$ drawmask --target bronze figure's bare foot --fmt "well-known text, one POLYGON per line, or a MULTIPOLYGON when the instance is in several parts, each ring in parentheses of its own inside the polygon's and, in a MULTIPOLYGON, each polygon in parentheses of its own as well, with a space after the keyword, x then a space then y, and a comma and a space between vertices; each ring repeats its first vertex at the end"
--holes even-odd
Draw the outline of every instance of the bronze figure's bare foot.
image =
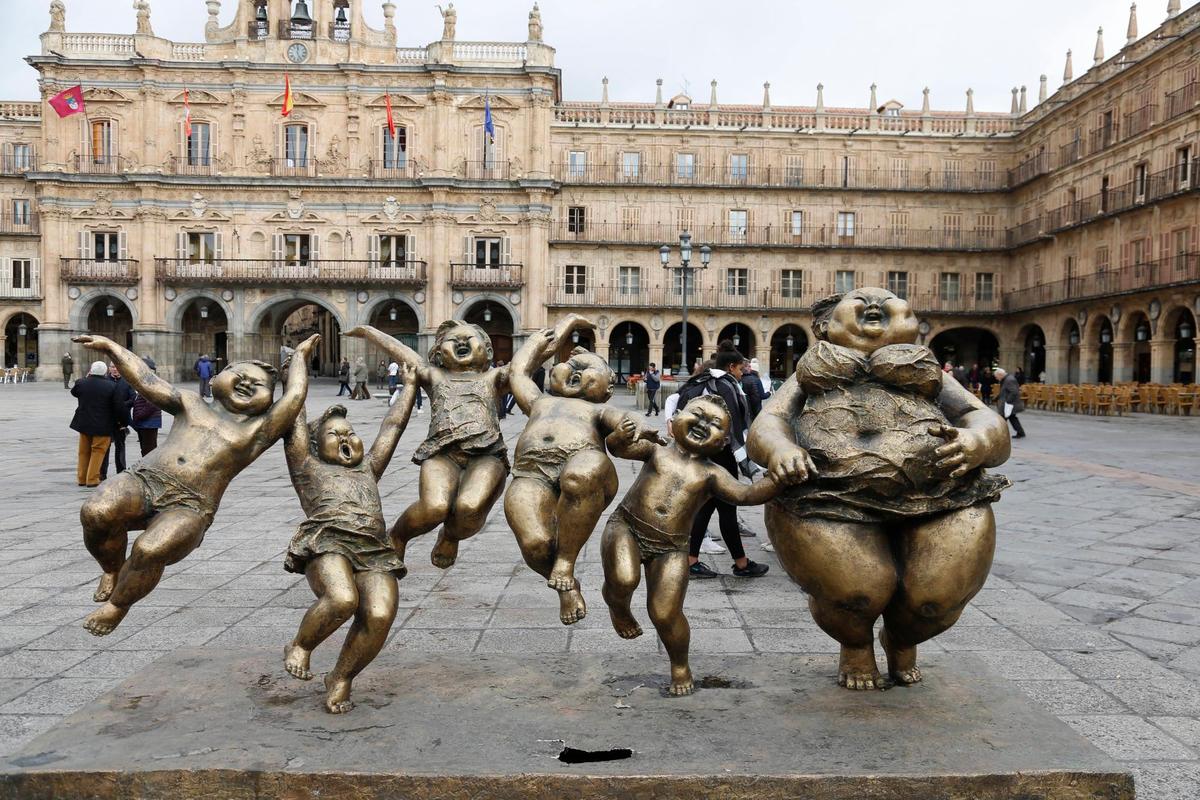
POLYGON ((868 645, 864 648, 842 647, 839 666, 838 684, 846 688, 857 691, 880 690, 887 687, 877 667, 872 646, 868 645))
POLYGON ((609 606, 610 618, 614 629, 619 636, 624 639, 633 639, 643 635, 643 630, 628 608, 619 609, 609 606))
POLYGON ((327 692, 325 707, 328 712, 334 714, 340 714, 347 713, 356 706, 350 699, 351 681, 346 679, 333 679, 331 674, 325 677, 327 692))
POLYGON ((285 670, 294 677, 306 681, 311 680, 313 676, 310 670, 310 652, 294 644, 285 648, 285 670))
POLYGON ((547 581, 547 586, 560 592, 567 592, 575 590, 578 584, 570 569, 560 570, 556 568, 551 573, 547 581))
POLYGON ((571 590, 559 593, 560 605, 560 621, 565 625, 570 625, 578 622, 585 618, 587 613, 586 604, 582 595, 578 581, 575 582, 571 590))
POLYGON ((93 600, 98 603, 106 602, 110 597, 116 584, 117 577, 117 573, 104 573, 93 595, 93 600))
POLYGON ((439 535, 431 554, 431 563, 436 567, 443 569, 447 569, 452 566, 456 561, 459 546, 457 541, 446 538, 444 533, 439 535))
POLYGON ((692 674, 689 667, 685 666, 683 667, 672 667, 671 671, 672 677, 671 684, 668 691, 671 696, 683 696, 692 694, 694 690, 694 684, 692 674))
POLYGON ((916 684, 922 680, 922 672, 916 664, 917 647, 890 647, 886 628, 880 631, 880 642, 886 653, 889 674, 896 684, 906 686, 916 684))
POLYGON ((120 608, 106 601, 104 605, 86 618, 83 627, 89 632, 96 636, 104 636, 112 633, 128 613, 128 609, 120 608))

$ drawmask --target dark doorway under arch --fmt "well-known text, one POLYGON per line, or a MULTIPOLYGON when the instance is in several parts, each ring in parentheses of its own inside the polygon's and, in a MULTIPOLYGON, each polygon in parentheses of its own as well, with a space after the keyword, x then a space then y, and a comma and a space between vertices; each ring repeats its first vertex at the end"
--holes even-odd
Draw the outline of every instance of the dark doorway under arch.
POLYGON ((463 319, 482 328, 491 337, 495 363, 511 363, 514 347, 515 323, 507 308, 498 303, 484 300, 470 307, 463 319))
POLYGON ((792 324, 787 324, 777 329, 771 337, 770 350, 770 376, 772 380, 786 381, 795 370, 796 362, 808 348, 809 343, 807 334, 802 327, 792 324))
POLYGON ((687 351, 686 358, 683 357, 681 337, 683 329, 680 321, 667 328, 663 338, 664 360, 663 371, 669 369, 673 376, 683 372, 690 374, 700 357, 702 346, 702 336, 700 330, 692 323, 688 322, 687 345, 687 351))

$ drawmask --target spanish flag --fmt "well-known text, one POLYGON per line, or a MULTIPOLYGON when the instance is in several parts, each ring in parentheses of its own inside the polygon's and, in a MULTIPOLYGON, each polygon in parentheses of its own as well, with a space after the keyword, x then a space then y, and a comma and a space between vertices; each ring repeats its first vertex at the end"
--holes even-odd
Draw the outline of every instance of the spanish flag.
POLYGON ((396 138, 396 129, 390 97, 390 92, 385 95, 387 125, 391 139, 394 141, 396 138))
POLYGON ((292 91, 290 87, 290 77, 285 72, 285 89, 281 113, 283 117, 288 117, 292 111, 294 103, 292 91))

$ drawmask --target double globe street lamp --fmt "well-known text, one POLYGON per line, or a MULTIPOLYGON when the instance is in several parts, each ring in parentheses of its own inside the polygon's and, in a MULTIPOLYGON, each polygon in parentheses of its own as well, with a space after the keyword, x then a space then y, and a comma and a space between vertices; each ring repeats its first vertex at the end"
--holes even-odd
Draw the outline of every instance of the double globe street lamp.
MULTIPOLYGON (((680 339, 681 345, 681 370, 688 370, 689 366, 687 362, 688 356, 687 338, 688 334, 688 304, 689 286, 692 270, 695 269, 691 266, 692 254, 691 234, 687 231, 683 231, 680 236, 680 262, 678 266, 674 266, 670 263, 671 257, 671 247, 665 244, 659 248, 660 259, 663 267, 670 269, 678 269, 681 277, 682 311, 682 323, 680 339)), ((707 268, 711 260, 712 250, 708 245, 702 245, 700 249, 700 268, 707 268)))

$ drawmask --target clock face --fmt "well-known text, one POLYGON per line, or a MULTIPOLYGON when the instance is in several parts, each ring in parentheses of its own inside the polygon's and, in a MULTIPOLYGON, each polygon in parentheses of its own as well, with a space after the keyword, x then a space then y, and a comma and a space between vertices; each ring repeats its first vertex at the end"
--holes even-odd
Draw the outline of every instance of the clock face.
POLYGON ((287 49, 287 56, 290 61, 294 63, 300 63, 306 61, 308 57, 308 49, 303 43, 294 43, 287 49))

